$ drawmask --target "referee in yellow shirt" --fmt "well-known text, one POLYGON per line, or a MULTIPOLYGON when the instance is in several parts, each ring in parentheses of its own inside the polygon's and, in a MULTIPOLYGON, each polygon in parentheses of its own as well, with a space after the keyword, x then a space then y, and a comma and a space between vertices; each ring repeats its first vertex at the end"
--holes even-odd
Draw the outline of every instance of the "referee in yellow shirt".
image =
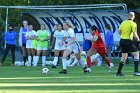
POLYGON ((139 53, 137 47, 136 48, 135 44, 132 39, 134 38, 138 41, 140 40, 137 34, 137 24, 133 21, 135 17, 135 16, 134 12, 129 12, 128 16, 128 20, 124 20, 121 24, 119 28, 119 33, 121 36, 120 44, 122 57, 121 58, 120 64, 119 65, 118 70, 116 74, 116 76, 123 76, 123 74, 121 70, 122 70, 124 63, 125 63, 128 56, 128 53, 132 53, 134 57, 134 71, 133 75, 136 76, 140 76, 140 74, 138 70, 139 57, 139 53))

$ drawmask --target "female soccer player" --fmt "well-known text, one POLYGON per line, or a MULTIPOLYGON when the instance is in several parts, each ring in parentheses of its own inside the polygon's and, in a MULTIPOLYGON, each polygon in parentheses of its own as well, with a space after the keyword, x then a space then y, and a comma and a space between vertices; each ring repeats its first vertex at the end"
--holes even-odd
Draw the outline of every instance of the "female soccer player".
MULTIPOLYGON (((54 32, 54 36, 53 41, 56 41, 55 42, 55 49, 54 47, 55 52, 54 50, 55 56, 52 64, 52 68, 56 68, 57 63, 58 61, 58 59, 60 52, 62 55, 65 49, 65 43, 61 45, 60 43, 63 39, 65 35, 65 31, 63 29, 62 31, 62 26, 59 24, 57 25, 58 27, 57 26, 58 30, 54 32)), ((54 42, 52 42, 51 46, 52 44, 52 47, 54 42)))
POLYGON ((45 24, 41 24, 41 29, 37 31, 36 37, 37 41, 37 54, 34 64, 33 62, 33 66, 37 66, 37 65, 39 58, 39 57, 41 54, 42 52, 42 66, 45 66, 45 64, 44 64, 46 60, 46 50, 48 50, 48 40, 50 39, 50 35, 48 31, 47 29, 46 31, 46 27, 45 24))
POLYGON ((20 28, 19 37, 19 46, 21 46, 23 55, 24 66, 25 66, 27 53, 26 44, 26 39, 25 35, 28 30, 27 26, 28 28, 28 22, 25 20, 24 19, 22 27, 20 28))
POLYGON ((109 73, 111 70, 110 61, 106 56, 106 48, 104 43, 99 32, 98 28, 94 25, 90 28, 90 34, 94 37, 92 38, 85 38, 88 40, 92 40, 90 41, 94 42, 89 50, 87 54, 87 58, 86 59, 88 68, 87 68, 89 71, 90 73, 91 69, 90 70, 91 62, 91 58, 90 58, 93 54, 97 53, 100 54, 103 59, 104 61, 105 59, 106 64, 107 62, 108 68, 109 73))
POLYGON ((63 70, 58 73, 63 74, 67 74, 67 57, 71 54, 69 53, 74 52, 75 55, 77 59, 80 63, 82 66, 85 72, 86 68, 86 67, 83 61, 82 59, 81 61, 80 54, 80 46, 78 42, 76 40, 74 30, 72 28, 71 24, 67 22, 64 22, 63 25, 63 27, 66 32, 65 33, 65 37, 60 43, 62 46, 67 38, 67 42, 65 51, 64 51, 62 60, 63 70))
POLYGON ((31 60, 32 62, 32 57, 30 56, 33 56, 33 63, 35 60, 35 51, 34 51, 32 42, 33 42, 35 35, 36 37, 36 33, 33 29, 33 26, 31 25, 28 26, 28 32, 27 30, 25 37, 26 35, 26 46, 28 54, 28 66, 31 66, 32 64, 31 60))

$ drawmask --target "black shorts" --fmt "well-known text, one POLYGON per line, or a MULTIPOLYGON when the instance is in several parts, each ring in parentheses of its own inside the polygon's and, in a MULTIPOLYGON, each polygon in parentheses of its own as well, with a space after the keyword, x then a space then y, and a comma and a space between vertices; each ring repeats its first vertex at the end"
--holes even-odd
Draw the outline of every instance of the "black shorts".
POLYGON ((124 53, 128 53, 131 52, 129 53, 134 52, 138 51, 138 50, 135 44, 132 40, 126 39, 121 39, 120 42, 121 52, 124 53))
POLYGON ((26 44, 22 43, 22 46, 26 46, 26 44))

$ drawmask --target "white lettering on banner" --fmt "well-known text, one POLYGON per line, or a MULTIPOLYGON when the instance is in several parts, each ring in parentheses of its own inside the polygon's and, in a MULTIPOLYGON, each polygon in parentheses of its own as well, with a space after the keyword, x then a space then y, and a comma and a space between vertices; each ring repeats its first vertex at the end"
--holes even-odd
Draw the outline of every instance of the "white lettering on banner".
POLYGON ((74 30, 76 34, 76 37, 78 41, 82 41, 82 38, 79 38, 79 36, 84 37, 82 36, 87 34, 89 29, 92 25, 96 25, 99 29, 103 39, 104 41, 104 36, 106 31, 105 26, 105 24, 110 24, 113 32, 114 38, 115 41, 119 41, 120 39, 120 37, 118 33, 118 28, 121 22, 125 19, 127 19, 127 12, 118 11, 114 12, 100 11, 101 12, 96 11, 98 12, 89 11, 85 12, 87 11, 75 12, 61 12, 57 11, 59 12, 47 12, 43 13, 45 12, 39 13, 38 12, 32 13, 27 13, 33 16, 40 24, 45 23, 47 27, 51 34, 54 30, 53 26, 58 23, 62 25, 64 21, 68 21, 74 26, 74 30))

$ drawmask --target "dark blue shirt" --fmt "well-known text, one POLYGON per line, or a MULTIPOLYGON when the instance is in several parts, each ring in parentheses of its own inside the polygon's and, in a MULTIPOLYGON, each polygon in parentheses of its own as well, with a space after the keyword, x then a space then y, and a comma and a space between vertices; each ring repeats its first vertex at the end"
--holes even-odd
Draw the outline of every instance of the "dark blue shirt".
POLYGON ((16 43, 15 42, 16 36, 16 32, 14 31, 9 31, 5 33, 5 37, 4 38, 7 44, 15 45, 16 43))

